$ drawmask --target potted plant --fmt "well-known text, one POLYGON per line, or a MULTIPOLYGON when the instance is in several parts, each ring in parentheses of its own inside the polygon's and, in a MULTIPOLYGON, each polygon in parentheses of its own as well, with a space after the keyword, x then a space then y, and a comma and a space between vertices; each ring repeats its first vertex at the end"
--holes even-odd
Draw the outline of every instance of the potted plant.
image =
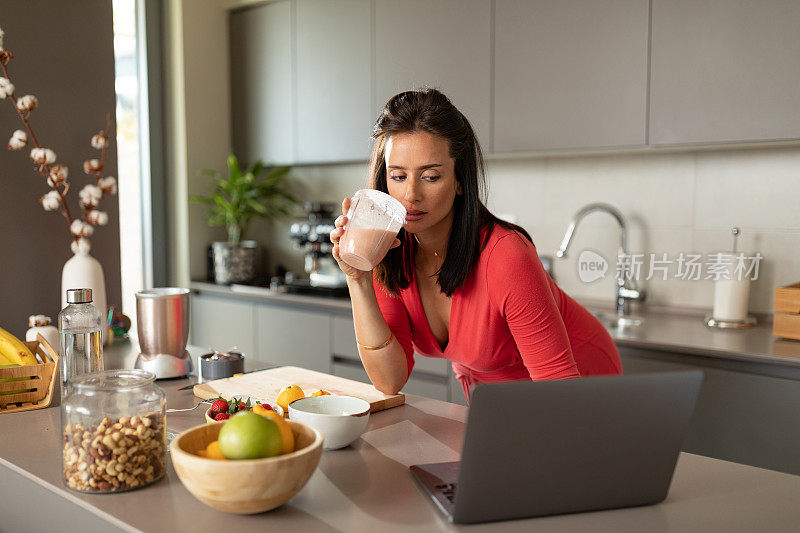
POLYGON ((261 161, 256 161, 243 172, 235 155, 231 154, 228 158, 228 176, 224 179, 218 172, 211 170, 203 170, 204 174, 209 176, 214 180, 215 186, 214 192, 210 196, 194 195, 190 196, 191 201, 209 205, 207 216, 211 226, 225 225, 228 235, 228 242, 213 242, 212 247, 215 282, 219 284, 239 283, 251 281, 255 276, 257 245, 255 241, 241 241, 253 217, 260 217, 270 219, 289 214, 297 201, 287 190, 285 180, 290 167, 286 166, 278 167, 267 170, 261 161))

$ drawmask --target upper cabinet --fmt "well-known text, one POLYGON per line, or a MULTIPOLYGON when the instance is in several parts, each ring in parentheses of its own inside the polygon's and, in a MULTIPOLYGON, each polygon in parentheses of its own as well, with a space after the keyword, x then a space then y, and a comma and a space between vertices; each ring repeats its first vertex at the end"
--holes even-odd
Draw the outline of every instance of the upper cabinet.
POLYGON ((790 139, 800 136, 800 2, 771 0, 755 2, 751 0, 653 0, 650 130, 650 142, 657 145, 670 144, 733 142, 790 139))
POLYGON ((800 138, 800 1, 770 0, 435 0, 279 0, 230 13, 233 146, 245 163, 261 157, 266 163, 321 163, 369 159, 371 129, 385 101, 399 92, 426 86, 439 87, 470 120, 486 153, 499 153, 791 140, 800 138))
MULTIPOLYGON (((231 85, 233 145, 241 161, 247 164, 259 158, 274 164, 294 163, 295 159, 295 94, 293 82, 294 73, 292 45, 292 1, 284 0, 244 11, 235 12, 230 15, 231 85)), ((214 71, 209 69, 209 76, 214 75, 214 71)))
POLYGON ((494 77, 495 89, 494 152, 634 146, 644 145, 646 141, 648 13, 648 0, 497 0, 495 19, 494 77))
POLYGON ((375 0, 375 105, 373 121, 389 98, 402 91, 428 86, 442 90, 470 121, 484 149, 489 151, 491 140, 491 2, 487 0, 375 0))
POLYGON ((371 103, 371 11, 370 0, 304 0, 296 2, 297 96, 297 158, 299 162, 327 162, 361 160, 369 158, 371 129, 375 118, 371 103))

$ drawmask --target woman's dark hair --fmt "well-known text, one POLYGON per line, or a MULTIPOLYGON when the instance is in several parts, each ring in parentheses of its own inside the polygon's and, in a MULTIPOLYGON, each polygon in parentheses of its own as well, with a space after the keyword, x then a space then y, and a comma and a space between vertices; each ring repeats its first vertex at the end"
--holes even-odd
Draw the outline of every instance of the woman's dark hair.
MULTIPOLYGON (((530 235, 523 228, 498 219, 485 206, 486 190, 484 161, 477 138, 469 122, 444 94, 433 88, 399 93, 387 102, 373 129, 374 144, 370 164, 371 187, 388 193, 385 151, 387 141, 395 134, 425 132, 447 139, 449 146, 449 154, 455 162, 455 177, 461 187, 462 194, 456 195, 454 202, 454 216, 445 259, 438 273, 438 283, 442 292, 449 296, 464 283, 484 247, 495 224, 514 230, 532 242, 530 235)), ((389 251, 383 260, 375 269, 376 278, 389 292, 396 295, 400 289, 408 287, 413 273, 416 241, 402 228, 398 236, 402 245, 389 251)))

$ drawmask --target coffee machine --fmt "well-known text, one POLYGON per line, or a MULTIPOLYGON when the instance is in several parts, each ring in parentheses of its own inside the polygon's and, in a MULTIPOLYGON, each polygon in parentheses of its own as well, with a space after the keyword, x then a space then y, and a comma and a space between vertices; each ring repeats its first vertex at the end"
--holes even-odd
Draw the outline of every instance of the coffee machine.
POLYGON ((335 203, 319 202, 307 202, 303 205, 307 212, 307 217, 294 219, 290 226, 290 236, 297 246, 304 251, 304 270, 307 276, 307 280, 299 279, 290 275, 286 276, 285 284, 289 289, 307 287, 311 288, 307 292, 330 293, 334 295, 346 295, 346 277, 338 266, 331 253, 333 245, 330 240, 330 233, 335 227, 334 223, 335 217, 333 213, 337 207, 335 203))

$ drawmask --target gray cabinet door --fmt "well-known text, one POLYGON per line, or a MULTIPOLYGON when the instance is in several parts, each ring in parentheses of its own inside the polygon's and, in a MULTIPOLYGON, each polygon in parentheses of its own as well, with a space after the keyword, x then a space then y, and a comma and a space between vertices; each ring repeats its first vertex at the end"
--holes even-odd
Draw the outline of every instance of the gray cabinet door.
MULTIPOLYGON (((232 138, 234 150, 242 162, 248 164, 259 158, 270 164, 291 163, 295 161, 295 129, 292 42, 292 2, 284 0, 230 14, 230 33, 232 138)), ((209 68, 209 76, 222 75, 214 72, 214 68, 209 68)))
POLYGON ((650 125, 650 144, 675 144, 800 138, 800 1, 764 0, 756 2, 749 0, 653 0, 650 125))
POLYGON ((296 366, 326 373, 331 373, 331 344, 330 315, 324 312, 316 312, 290 308, 283 306, 261 304, 256 309, 255 333, 256 343, 261 360, 288 366, 296 366))
POLYGON ((327 162, 361 160, 369 158, 371 128, 375 118, 371 104, 371 0, 298 0, 296 4, 297 82, 297 160, 304 162, 327 162))
POLYGON ((190 344, 207 349, 224 350, 235 346, 247 356, 258 360, 260 354, 256 350, 254 339, 255 304, 208 295, 192 294, 191 299, 191 321, 190 344))
MULTIPOLYGON (((448 401, 448 385, 445 379, 439 380, 433 380, 418 378, 414 378, 413 373, 401 392, 425 397, 443 401, 448 401)), ((333 364, 333 374, 337 376, 365 383, 371 384, 369 377, 362 365, 356 361, 338 361, 333 364)))
MULTIPOLYGON (((356 344, 353 319, 349 317, 339 316, 332 316, 332 337, 333 355, 349 359, 360 365, 360 356, 356 344)), ((435 377, 447 377, 451 366, 450 362, 444 359, 438 358, 426 357, 415 353, 415 365, 412 371, 412 377, 416 377, 415 374, 429 374, 435 377)))
POLYGON ((426 85, 441 89, 470 121, 484 149, 490 152, 491 128, 491 2, 487 0, 438 0, 434 2, 427 0, 375 0, 375 117, 390 97, 400 92, 426 85))
POLYGON ((497 0, 495 18, 494 83, 494 151, 499 152, 632 146, 645 145, 646 121, 648 31, 648 0, 497 0))

